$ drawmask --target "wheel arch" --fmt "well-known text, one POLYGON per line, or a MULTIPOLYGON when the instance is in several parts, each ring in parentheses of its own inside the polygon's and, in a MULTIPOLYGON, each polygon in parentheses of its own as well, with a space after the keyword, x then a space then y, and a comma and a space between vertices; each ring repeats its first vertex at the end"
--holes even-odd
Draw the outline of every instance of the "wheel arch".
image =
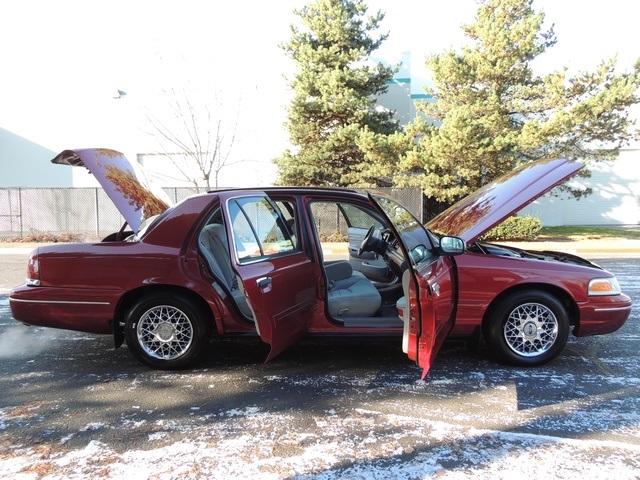
POLYGON ((148 295, 155 294, 178 295, 185 297, 195 303, 198 307, 206 316, 207 322, 211 325, 213 335, 217 332, 217 327, 215 319, 215 315, 207 301, 200 295, 192 290, 181 286, 165 284, 158 284, 143 286, 127 292, 121 297, 115 310, 113 332, 116 349, 123 344, 124 338, 124 324, 127 311, 140 299, 148 295))
POLYGON ((487 328, 494 312, 496 308, 505 298, 520 292, 527 291, 540 291, 545 292, 555 297, 565 308, 571 326, 577 326, 579 322, 579 308, 572 296, 566 290, 554 285, 542 283, 528 283, 517 285, 506 289, 498 295, 494 297, 485 311, 482 320, 482 325, 483 331, 487 328))

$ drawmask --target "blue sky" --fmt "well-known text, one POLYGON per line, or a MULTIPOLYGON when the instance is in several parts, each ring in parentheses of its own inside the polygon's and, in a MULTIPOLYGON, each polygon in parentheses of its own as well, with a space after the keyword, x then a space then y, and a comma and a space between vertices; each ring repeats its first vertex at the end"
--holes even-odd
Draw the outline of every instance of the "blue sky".
MULTIPOLYGON (((254 162, 257 177, 265 180, 271 170, 270 159, 286 148, 285 109, 290 94, 283 76, 291 72, 292 65, 277 46, 289 37, 289 25, 296 19, 291 10, 307 2, 298 0, 227 2, 182 1, 178 2, 113 0, 108 2, 11 0, 3 2, 0 18, 0 61, 0 126, 55 151, 73 147, 93 146, 117 148, 130 155, 155 149, 155 141, 149 135, 143 112, 161 113, 167 97, 160 90, 189 85, 196 92, 215 85, 229 110, 241 103, 238 121, 241 134, 233 153, 254 162), (127 92, 126 98, 114 99, 118 88, 127 92)), ((559 43, 545 55, 539 69, 554 69, 566 66, 575 71, 594 68, 601 60, 618 54, 620 67, 629 69, 640 54, 635 37, 640 3, 618 0, 600 1, 534 0, 534 8, 546 11, 548 24, 554 23, 559 43)), ((403 51, 412 51, 416 71, 416 60, 450 47, 458 47, 465 41, 459 25, 473 21, 477 4, 472 0, 435 1, 399 0, 369 0, 370 9, 387 12, 383 29, 391 34, 379 53, 381 57, 393 58, 403 51)))

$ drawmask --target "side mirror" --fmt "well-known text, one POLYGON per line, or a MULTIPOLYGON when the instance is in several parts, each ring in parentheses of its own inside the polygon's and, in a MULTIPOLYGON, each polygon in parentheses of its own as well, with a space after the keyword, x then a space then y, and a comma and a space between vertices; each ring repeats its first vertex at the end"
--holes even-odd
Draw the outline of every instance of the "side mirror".
POLYGON ((461 238, 452 236, 444 236, 440 238, 440 250, 442 254, 447 255, 459 255, 465 253, 465 242, 461 238))

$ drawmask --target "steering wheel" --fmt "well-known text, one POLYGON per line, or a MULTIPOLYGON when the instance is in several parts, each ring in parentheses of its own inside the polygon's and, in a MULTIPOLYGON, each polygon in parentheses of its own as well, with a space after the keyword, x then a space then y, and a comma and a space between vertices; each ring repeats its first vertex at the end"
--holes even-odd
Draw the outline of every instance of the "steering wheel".
POLYGON ((373 237, 374 227, 374 225, 371 225, 364 237, 358 250, 357 255, 359 256, 363 254, 368 248, 369 247, 373 246, 371 241, 373 237))

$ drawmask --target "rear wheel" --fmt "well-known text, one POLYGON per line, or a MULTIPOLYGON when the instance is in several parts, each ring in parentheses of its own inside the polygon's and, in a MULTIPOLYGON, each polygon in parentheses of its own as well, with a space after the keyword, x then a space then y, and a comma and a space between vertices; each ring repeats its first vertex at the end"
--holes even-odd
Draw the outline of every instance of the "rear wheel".
POLYGON ((125 336, 128 347, 137 359, 147 366, 158 369, 176 369, 185 367, 196 359, 208 342, 210 330, 201 309, 185 296, 165 294, 154 294, 141 299, 129 310, 125 323, 125 336))
POLYGON ((570 327, 567 312, 557 298, 547 292, 531 290, 517 293, 502 300, 493 311, 490 319, 485 329, 485 337, 488 345, 501 361, 512 365, 525 366, 534 366, 543 364, 555 358, 563 349, 567 341, 570 327))

